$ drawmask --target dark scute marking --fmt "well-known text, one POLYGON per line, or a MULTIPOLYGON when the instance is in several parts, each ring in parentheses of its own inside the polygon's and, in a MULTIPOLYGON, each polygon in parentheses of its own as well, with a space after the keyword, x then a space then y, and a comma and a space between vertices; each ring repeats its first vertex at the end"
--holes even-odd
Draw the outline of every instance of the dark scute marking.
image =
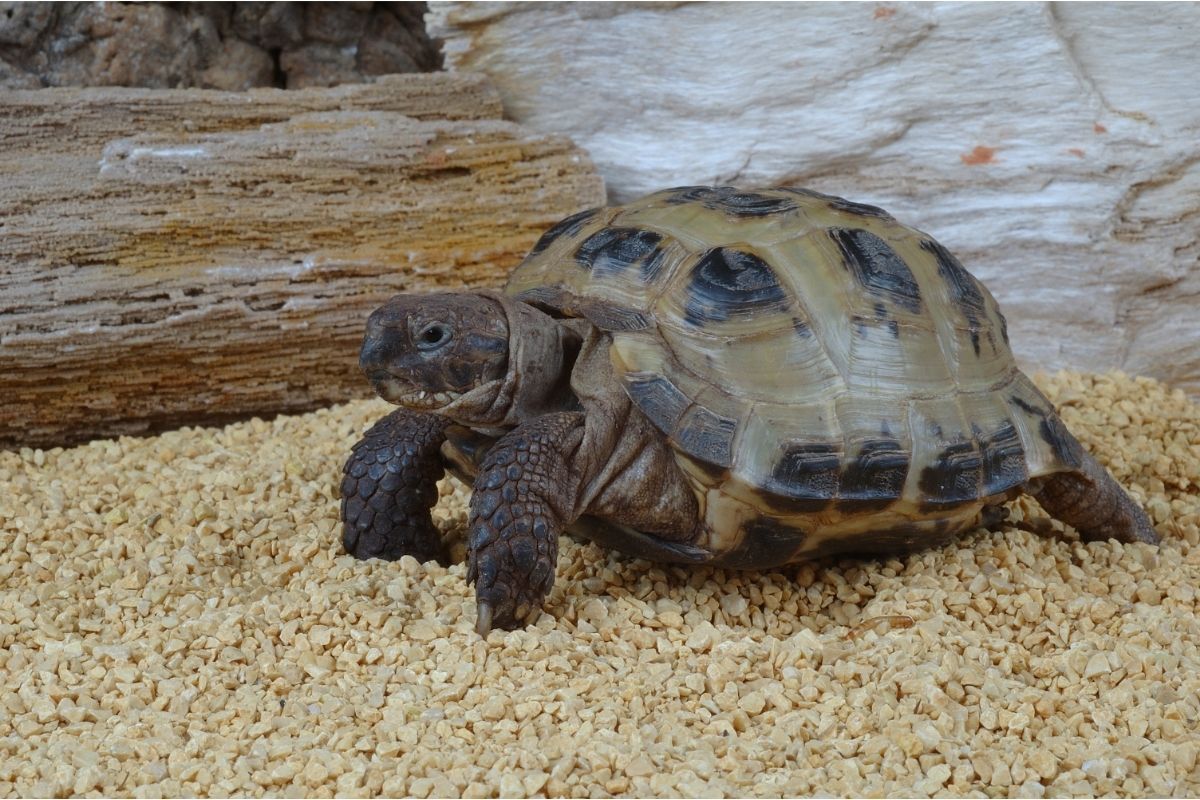
POLYGON ((641 330, 649 327, 649 321, 646 315, 638 311, 615 304, 588 298, 579 298, 566 306, 565 312, 572 315, 584 317, 603 331, 626 331, 641 330))
POLYGON ((884 220, 891 220, 894 218, 888 212, 878 207, 866 204, 850 201, 840 198, 833 198, 829 203, 831 208, 847 213, 884 220))
POLYGON ((585 224, 600 212, 602 208, 592 208, 567 217, 554 225, 545 232, 531 250, 528 256, 534 256, 544 251, 556 240, 564 235, 574 236, 582 229, 585 224))
POLYGON ((717 466, 728 467, 732 464, 732 444, 737 425, 736 420, 722 417, 702 407, 695 407, 678 424, 672 436, 682 450, 695 458, 717 466))
POLYGON ((1082 462, 1082 446, 1066 427, 1056 413, 1044 416, 1039 427, 1039 432, 1042 437, 1053 449, 1063 463, 1072 467, 1078 467, 1082 462))
POLYGON ((673 542, 612 522, 588 515, 578 518, 569 528, 570 532, 595 542, 603 547, 614 549, 636 557, 663 563, 692 564, 705 563, 712 560, 711 551, 683 542, 673 542))
POLYGON ((660 430, 669 435, 675 429, 680 419, 690 404, 689 398, 664 376, 633 380, 626 384, 627 391, 640 410, 660 430))
POLYGON ((743 538, 737 547, 719 557, 715 563, 728 568, 753 570, 773 569, 790 563, 794 554, 803 543, 805 537, 802 531, 771 518, 759 517, 743 525, 743 538))
POLYGON ((804 320, 797 317, 794 317, 792 321, 793 330, 798 337, 807 339, 812 337, 813 334, 811 326, 804 320))
POLYGON ((886 305, 882 303, 876 303, 874 307, 876 321, 886 321, 888 329, 893 338, 899 338, 899 324, 897 320, 891 318, 886 305))
POLYGON ((893 216, 879 207, 847 200, 843 198, 815 191, 810 189, 783 187, 783 190, 798 195, 822 201, 832 208, 847 213, 890 221, 894 220, 893 216))
POLYGON ((840 446, 827 443, 811 442, 793 442, 787 446, 766 482, 766 489, 789 499, 814 503, 817 508, 824 507, 837 496, 842 455, 840 446))
POLYGON ((875 323, 884 322, 877 317, 873 320, 860 316, 854 316, 851 320, 853 332, 856 337, 871 338, 872 332, 885 330, 894 339, 899 339, 899 321, 891 318, 882 325, 875 323))
POLYGON ((757 217, 790 211, 796 209, 796 204, 787 198, 774 197, 750 191, 740 191, 734 187, 724 186, 717 187, 701 186, 676 188, 670 191, 668 203, 674 205, 698 202, 707 208, 720 211, 728 215, 738 217, 757 217))
POLYGON ((644 282, 653 282, 661 268, 664 254, 660 248, 663 236, 656 232, 629 227, 607 227, 591 235, 580 245, 575 254, 576 263, 600 277, 614 276, 622 273, 635 264, 640 264, 639 275, 644 282))
POLYGON ((676 205, 680 205, 695 201, 703 197, 706 193, 711 192, 713 187, 709 186, 682 186, 664 190, 660 193, 665 196, 667 204, 676 205))
POLYGON ((868 231, 861 229, 831 228, 828 233, 840 250, 847 266, 861 285, 869 292, 883 295, 906 310, 915 313, 921 312, 922 304, 920 289, 909 267, 883 239, 868 231))
POLYGON ((838 499, 854 506, 863 508, 888 505, 898 499, 902 495, 910 464, 910 455, 902 443, 895 439, 882 438, 866 441, 857 456, 847 462, 841 474, 838 499))
POLYGON ((981 492, 982 496, 991 496, 1000 494, 1015 486, 1024 483, 1028 476, 1025 454, 1018 432, 1010 421, 1005 421, 997 430, 985 436, 981 430, 973 426, 973 430, 982 454, 983 474, 981 492))
POLYGON ((933 255, 938 263, 938 273, 947 286, 950 299, 956 306, 966 322, 974 351, 977 357, 980 353, 980 335, 987 320, 984 297, 976 280, 944 246, 930 239, 925 239, 920 242, 920 247, 933 255))
POLYGON ((764 261, 753 254, 731 248, 723 247, 707 251, 693 269, 687 289, 688 298, 685 307, 685 321, 690 324, 700 326, 710 323, 726 321, 730 316, 780 311, 784 309, 787 297, 772 268, 764 261))
POLYGON ((780 187, 781 190, 800 196, 820 200, 826 202, 838 201, 847 202, 841 198, 814 190, 800 187, 780 187))
POLYGON ((1056 413, 1050 412, 1029 403, 1017 395, 1011 395, 1009 399, 1028 414, 1040 419, 1039 434, 1051 447, 1061 462, 1070 467, 1078 467, 1082 462, 1082 446, 1065 425, 1056 413))
POLYGON ((839 537, 825 540, 815 551, 803 554, 806 559, 815 559, 833 556, 860 556, 865 557, 905 555, 943 546, 952 541, 967 526, 961 523, 952 526, 947 519, 905 524, 886 530, 868 532, 854 536, 839 537))
POLYGON ((923 469, 918 485, 922 493, 921 509, 935 508, 958 504, 979 498, 982 475, 982 456, 973 440, 949 444, 938 456, 935 463, 923 469))
POLYGON ((561 310, 569 295, 559 286, 538 286, 523 291, 516 295, 516 299, 534 306, 544 311, 557 315, 561 310))
POLYGON ((1031 404, 1026 401, 1018 395, 1009 396, 1011 401, 1027 413, 1039 417, 1044 417, 1044 411, 1038 407, 1031 404))

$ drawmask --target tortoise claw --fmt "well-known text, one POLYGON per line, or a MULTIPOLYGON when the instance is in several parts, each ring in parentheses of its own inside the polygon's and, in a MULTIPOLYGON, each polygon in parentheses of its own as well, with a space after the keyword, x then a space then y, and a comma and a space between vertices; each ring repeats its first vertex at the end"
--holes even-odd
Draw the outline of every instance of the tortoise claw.
POLYGON ((476 630, 477 634, 484 638, 487 637, 492 627, 493 609, 489 603, 483 602, 477 603, 477 619, 476 630))

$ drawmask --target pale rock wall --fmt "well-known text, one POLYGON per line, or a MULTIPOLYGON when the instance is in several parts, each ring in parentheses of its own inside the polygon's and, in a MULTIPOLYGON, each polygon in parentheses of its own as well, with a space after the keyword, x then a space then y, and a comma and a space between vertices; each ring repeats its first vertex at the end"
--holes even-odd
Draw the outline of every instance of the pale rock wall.
POLYGON ((436 2, 426 17, 430 35, 442 38, 447 69, 486 72, 501 92, 507 116, 535 129, 566 134, 589 151, 616 202, 674 184, 803 185, 879 205, 941 239, 992 289, 1009 318, 1015 349, 1027 367, 1123 368, 1200 391, 1200 67, 1198 4, 906 4, 608 4, 532 4, 436 2))

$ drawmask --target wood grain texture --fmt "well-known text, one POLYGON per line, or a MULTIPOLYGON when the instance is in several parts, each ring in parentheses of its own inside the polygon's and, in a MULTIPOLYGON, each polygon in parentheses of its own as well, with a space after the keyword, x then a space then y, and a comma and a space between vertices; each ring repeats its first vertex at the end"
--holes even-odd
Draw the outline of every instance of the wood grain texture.
POLYGON ((672 185, 721 183, 806 186, 882 206, 943 242, 996 294, 1009 319, 1014 348, 1025 367, 1123 368, 1200 392, 1200 100, 1195 76, 1200 73, 1200 4, 751 3, 431 3, 427 18, 431 34, 443 40, 447 69, 487 74, 500 91, 508 117, 533 128, 569 135, 592 155, 616 202, 672 185))
POLYGON ((587 157, 566 138, 533 134, 500 119, 496 93, 477 77, 432 75, 391 78, 376 84, 323 90, 222 92, 103 89, 10 92, 0 95, 5 111, 0 128, 0 365, 0 446, 61 444, 94 436, 141 433, 163 427, 304 409, 369 393, 355 359, 367 313, 397 291, 499 284, 547 226, 563 216, 603 202, 604 190, 587 157))

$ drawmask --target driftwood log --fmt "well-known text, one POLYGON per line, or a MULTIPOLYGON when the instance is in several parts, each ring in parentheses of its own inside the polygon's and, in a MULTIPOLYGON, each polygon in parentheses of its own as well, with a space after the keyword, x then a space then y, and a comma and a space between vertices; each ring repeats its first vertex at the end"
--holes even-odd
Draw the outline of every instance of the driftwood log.
POLYGON ((1026 367, 1108 369, 1151 375, 1200 394, 1200 52, 1200 4, 1005 3, 430 3, 429 33, 443 41, 446 69, 487 74, 502 95, 507 117, 535 129, 567 135, 590 152, 615 201, 670 185, 727 182, 744 186, 801 185, 883 206, 902 220, 934 234, 994 291, 1009 318, 1014 348, 1026 367))
POLYGON ((111 89, 18 91, 0 94, 0 175, 0 446, 40 446, 315 407, 369 392, 355 364, 365 316, 384 298, 398 291, 498 283, 548 225, 565 215, 604 202, 604 188, 584 153, 563 137, 532 134, 502 119, 498 96, 480 77, 443 75, 399 76, 371 85, 295 91, 259 90, 245 93, 111 89))

